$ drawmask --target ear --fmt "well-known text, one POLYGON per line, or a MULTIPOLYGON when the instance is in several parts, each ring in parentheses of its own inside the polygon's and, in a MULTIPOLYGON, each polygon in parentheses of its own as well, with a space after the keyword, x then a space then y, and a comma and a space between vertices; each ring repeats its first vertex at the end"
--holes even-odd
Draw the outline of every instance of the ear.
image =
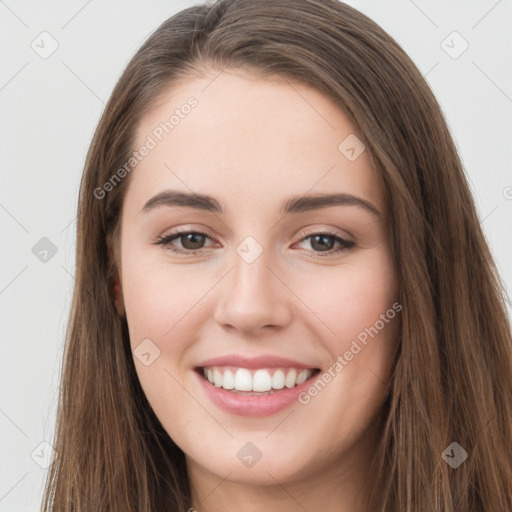
POLYGON ((106 240, 108 250, 109 268, 109 273, 114 272, 108 285, 112 286, 112 290, 109 290, 109 292, 113 293, 114 301, 115 306, 117 311, 120 316, 124 316, 125 314, 122 290, 121 277, 120 279, 119 271, 114 252, 113 247, 112 241, 109 235, 106 240))

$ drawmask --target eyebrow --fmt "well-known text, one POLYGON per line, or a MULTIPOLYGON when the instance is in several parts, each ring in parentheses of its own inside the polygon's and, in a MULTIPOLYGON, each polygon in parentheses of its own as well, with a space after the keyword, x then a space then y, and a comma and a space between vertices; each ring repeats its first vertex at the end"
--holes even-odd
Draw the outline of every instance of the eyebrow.
MULTIPOLYGON (((284 202, 281 208, 281 214, 298 213, 330 207, 337 206, 357 206, 375 215, 380 217, 381 213, 373 204, 366 200, 351 194, 343 193, 336 193, 334 194, 319 194, 291 197, 284 202)), ((197 209, 214 213, 224 213, 224 209, 221 203, 211 196, 203 194, 193 193, 171 190, 166 190, 157 194, 148 200, 144 205, 141 211, 148 212, 156 208, 164 206, 168 207, 175 206, 185 207, 197 209)))

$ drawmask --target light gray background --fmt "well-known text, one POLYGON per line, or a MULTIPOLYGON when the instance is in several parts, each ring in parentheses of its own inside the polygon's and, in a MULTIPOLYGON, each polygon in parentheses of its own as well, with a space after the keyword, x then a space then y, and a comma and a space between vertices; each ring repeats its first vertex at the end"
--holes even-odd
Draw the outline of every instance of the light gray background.
MULTIPOLYGON (((2 264, 0 268, 0 307, 2 322, 0 425, 1 439, 0 512, 39 511, 50 446, 42 443, 52 441, 63 342, 73 283, 75 221, 78 187, 85 155, 99 117, 117 78, 137 48, 158 25, 174 13, 197 2, 172 0, 130 1, 75 0, 66 2, 48 2, 0 0, 0 43, 3 56, 0 69, 1 153, 0 223, 3 237, 2 264), (58 250, 43 263, 31 250, 42 237, 48 237, 58 250), (33 44, 41 52, 51 49, 49 36, 39 36, 46 30, 59 46, 46 60, 31 48, 33 44)), ((486 234, 503 279, 509 291, 512 285, 512 169, 512 0, 434 0, 396 0, 388 1, 352 0, 348 2, 375 20, 402 45, 428 80, 443 109, 463 159, 486 234), (469 48, 455 59, 463 48, 466 40, 469 48)))

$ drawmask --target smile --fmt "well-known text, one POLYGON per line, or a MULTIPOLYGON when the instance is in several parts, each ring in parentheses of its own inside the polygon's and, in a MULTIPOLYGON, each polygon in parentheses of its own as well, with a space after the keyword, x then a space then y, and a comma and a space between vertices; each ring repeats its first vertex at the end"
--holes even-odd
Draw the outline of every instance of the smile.
POLYGON ((303 383, 307 380, 315 373, 315 369, 289 368, 268 368, 252 369, 221 366, 201 368, 204 378, 217 387, 234 392, 240 392, 258 394, 266 392, 270 393, 281 390, 285 388, 291 389, 303 383))
POLYGON ((206 396, 214 405, 231 414, 247 416, 265 416, 273 414, 297 403, 299 394, 306 389, 321 370, 304 364, 280 357, 265 356, 253 358, 249 358, 232 355, 208 360, 195 367, 194 371, 206 396))

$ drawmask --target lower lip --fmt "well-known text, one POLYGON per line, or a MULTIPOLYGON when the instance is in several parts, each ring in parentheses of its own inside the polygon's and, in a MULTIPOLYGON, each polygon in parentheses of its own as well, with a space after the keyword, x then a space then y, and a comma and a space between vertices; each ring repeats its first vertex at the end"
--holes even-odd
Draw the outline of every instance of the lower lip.
POLYGON ((293 388, 285 388, 271 394, 259 395, 247 395, 228 391, 220 387, 217 387, 201 376, 198 372, 193 372, 195 373, 207 395, 213 403, 222 409, 230 413, 245 416, 267 416, 273 414, 286 408, 298 401, 298 395, 311 385, 311 381, 316 375, 316 373, 303 383, 293 388))

